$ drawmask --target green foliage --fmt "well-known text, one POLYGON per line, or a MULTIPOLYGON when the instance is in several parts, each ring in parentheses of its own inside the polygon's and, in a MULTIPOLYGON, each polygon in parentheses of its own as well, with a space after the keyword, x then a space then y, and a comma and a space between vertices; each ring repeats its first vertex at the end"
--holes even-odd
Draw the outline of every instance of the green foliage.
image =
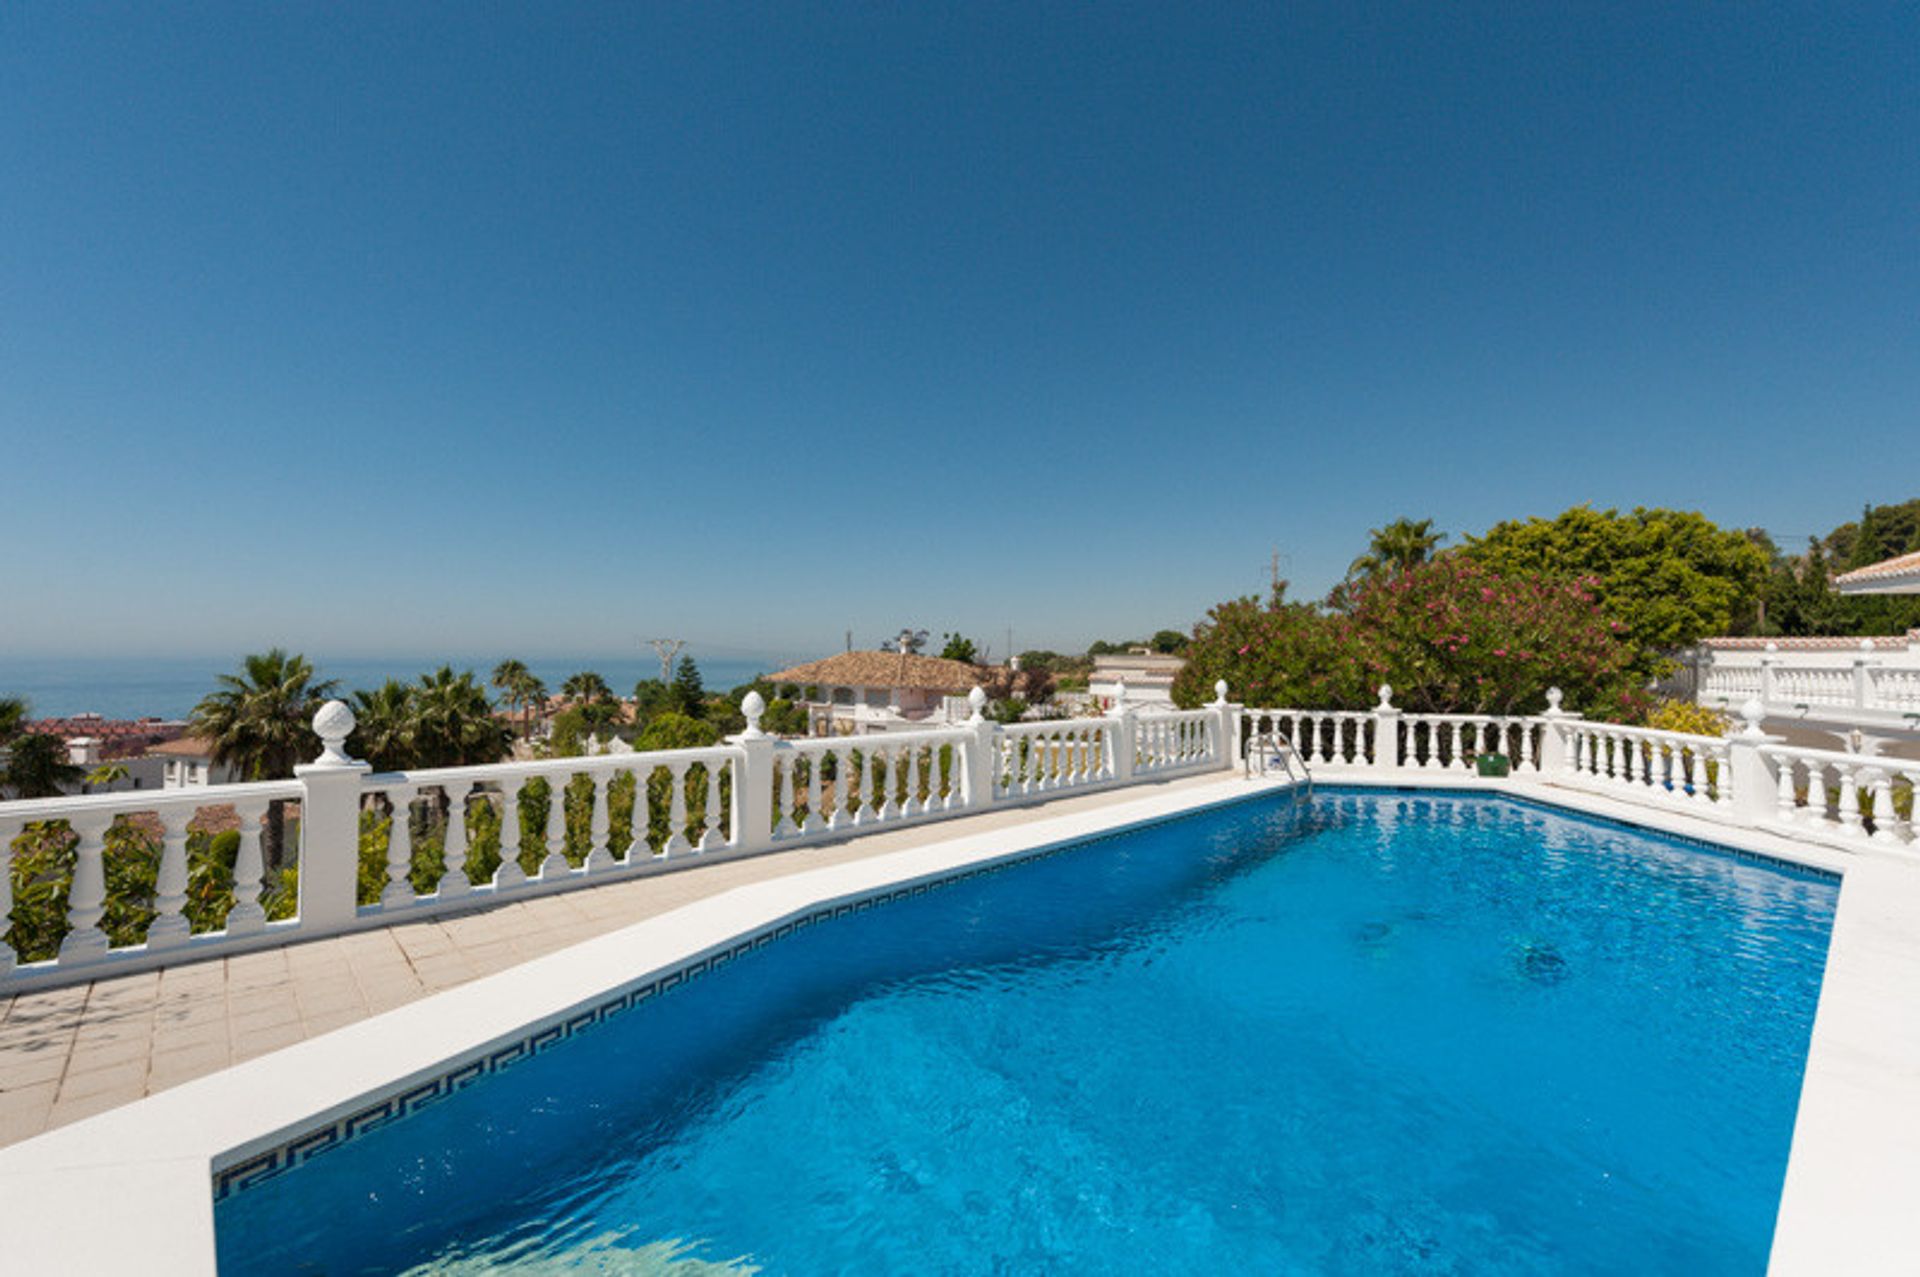
POLYGON ((1025 700, 1017 696, 1012 696, 990 700, 983 712, 984 716, 994 722, 1005 724, 1015 723, 1021 720, 1029 707, 1025 700))
POLYGON ((314 714, 335 689, 334 681, 316 681, 311 664, 302 656, 276 648, 245 657, 240 675, 220 675, 217 690, 201 700, 191 715, 191 731, 210 740, 215 762, 234 768, 246 780, 290 778, 294 766, 317 757, 322 746, 310 726, 314 714))
POLYGON ((1552 519, 1499 522, 1482 537, 1470 537, 1463 555, 1504 578, 1531 573, 1585 583, 1609 618, 1621 622, 1640 674, 1652 677, 1665 669, 1662 655, 1749 620, 1769 564, 1764 551, 1742 532, 1723 530, 1696 512, 1638 508, 1628 514, 1577 506, 1552 519))
POLYGON ((701 720, 673 712, 657 715, 635 742, 636 750, 646 751, 705 747, 718 743, 719 735, 712 725, 701 720))
POLYGON ((959 661, 971 664, 977 663, 977 647, 973 640, 958 633, 943 633, 944 645, 939 655, 944 659, 959 661))
POLYGON ((484 691, 470 671, 456 675, 446 665, 410 686, 391 679, 377 690, 354 692, 355 727, 348 750, 383 771, 486 764, 499 761, 508 754, 512 738, 510 730, 495 717, 484 691))
POLYGON ((781 736, 805 736, 810 728, 809 714, 806 709, 785 698, 776 697, 767 703, 761 722, 762 729, 771 734, 781 736))
POLYGON ((704 714, 706 695, 702 679, 696 664, 691 656, 683 656, 679 660, 671 687, 673 708, 677 713, 690 718, 700 718, 704 714))
POLYGON ((1211 700, 1213 682, 1225 677, 1234 696, 1249 704, 1324 709, 1362 709, 1374 704, 1377 685, 1391 683, 1399 707, 1418 712, 1528 712, 1540 709, 1549 686, 1562 687, 1571 705, 1590 714, 1633 721, 1644 709, 1634 650, 1582 585, 1542 574, 1497 575, 1461 555, 1452 555, 1356 585, 1344 612, 1324 613, 1309 607, 1242 599, 1218 605, 1199 627, 1172 692, 1176 703, 1190 708, 1211 700))
POLYGON ((1920 626, 1920 597, 1892 595, 1841 596, 1832 584, 1831 576, 1920 549, 1920 499, 1894 505, 1866 507, 1859 522, 1840 525, 1825 537, 1811 539, 1805 555, 1775 558, 1764 589, 1765 623, 1758 631, 1770 635, 1896 635, 1920 626))
POLYGON ((18 697, 0 697, 0 748, 3 748, 23 731, 30 715, 30 710, 27 701, 18 697))
POLYGON ((576 702, 591 703, 612 699, 612 692, 604 677, 593 671, 581 671, 567 678, 562 686, 562 694, 576 702))
POLYGON ((1157 654, 1177 654, 1185 650, 1189 640, 1185 632, 1169 629, 1158 630, 1146 644, 1157 654))
POLYGON ((1348 570, 1349 577, 1367 578, 1402 571, 1429 561, 1446 534, 1433 531, 1433 519, 1414 520, 1401 517, 1381 528, 1370 530, 1369 551, 1353 561, 1348 570))
POLYGON ((70 763, 67 743, 59 737, 41 733, 25 733, 14 738, 8 748, 4 771, 0 771, 0 787, 18 799, 58 797, 63 786, 80 784, 85 778, 84 769, 70 763))
POLYGON ((1668 698, 1656 705, 1646 717, 1645 725, 1655 729, 1702 736, 1719 737, 1726 735, 1731 727, 1731 720, 1718 710, 1689 701, 1668 698))

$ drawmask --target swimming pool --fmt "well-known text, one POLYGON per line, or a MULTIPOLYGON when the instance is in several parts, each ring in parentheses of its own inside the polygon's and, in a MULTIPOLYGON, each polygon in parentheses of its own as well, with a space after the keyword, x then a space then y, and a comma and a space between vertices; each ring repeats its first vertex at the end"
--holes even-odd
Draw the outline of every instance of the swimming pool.
POLYGON ((1315 799, 1244 803, 1098 841, 802 929, 218 1202, 221 1272, 569 1271, 962 1272, 1758 1272, 1764 1268, 1836 894, 1832 881, 1546 808, 1488 796, 1323 790, 1315 799))

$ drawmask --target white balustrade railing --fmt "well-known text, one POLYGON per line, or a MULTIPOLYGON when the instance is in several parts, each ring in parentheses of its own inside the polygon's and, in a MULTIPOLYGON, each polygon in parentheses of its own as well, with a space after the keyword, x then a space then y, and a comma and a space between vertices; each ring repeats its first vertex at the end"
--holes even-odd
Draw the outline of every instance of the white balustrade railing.
POLYGON ((1544 715, 1409 714, 1392 707, 1388 687, 1371 712, 1241 707, 1228 703, 1221 683, 1215 703, 1195 711, 1135 712, 1123 699, 1106 716, 996 725, 982 718, 983 694, 968 699, 974 717, 958 727, 783 742, 759 730, 760 698, 747 697, 748 731, 712 747, 378 774, 343 753, 353 716, 336 701, 315 718, 326 752, 285 782, 0 803, 0 924, 0 993, 309 937, 532 893, 633 876, 719 855, 749 854, 1068 793, 1237 766, 1248 739, 1268 732, 1285 738, 1308 765, 1398 775, 1471 773, 1479 756, 1503 754, 1519 777, 1865 850, 1907 851, 1917 842, 1910 808, 1920 762, 1789 747, 1761 732, 1759 706, 1748 705, 1744 732, 1717 738, 1592 722, 1562 711, 1555 691, 1544 715), (283 830, 286 855, 269 865, 267 830, 283 830))
MULTIPOLYGON (((1085 788, 1117 779, 1119 763, 1118 720, 1101 718, 1013 724, 995 735, 991 767, 995 797, 1036 795, 1066 789, 1085 788)), ((1152 730, 1150 719, 1136 719, 1135 730, 1143 735, 1152 730)))
POLYGON ((1848 841, 1907 847, 1917 842, 1912 803, 1920 778, 1920 761, 1884 758, 1767 743, 1758 747, 1774 777, 1773 823, 1811 831, 1848 841))
POLYGON ((1538 770, 1538 725, 1534 720, 1511 716, 1444 714, 1407 714, 1401 716, 1402 736, 1400 756, 1402 765, 1419 768, 1474 772, 1480 755, 1491 754, 1506 756, 1514 773, 1538 770))
POLYGON ((1734 797, 1730 742, 1725 738, 1573 720, 1565 726, 1567 765, 1574 779, 1588 787, 1625 791, 1628 796, 1701 808, 1730 805, 1734 797))
POLYGON ((984 695, 976 692, 960 727, 784 742, 760 731, 761 698, 747 697, 748 731, 716 746, 377 774, 344 754, 355 721, 343 703, 329 703, 314 720, 326 751, 286 782, 0 803, 0 993, 164 965, 176 955, 230 952, 666 869, 706 857, 763 852, 816 838, 839 837, 1077 790, 1229 767, 1240 709, 1224 700, 1199 710, 1144 714, 1120 703, 1110 715, 999 726, 983 718, 984 695), (265 864, 262 830, 286 828, 284 865, 265 864))
POLYGON ((970 807, 965 767, 970 732, 961 729, 793 741, 781 749, 776 764, 773 837, 783 842, 878 825, 961 813, 970 807))
POLYGON ((1748 646, 1732 647, 1728 639, 1683 653, 1681 682, 1699 702, 1738 712, 1750 699, 1759 701, 1767 717, 1793 717, 1908 733, 1920 730, 1920 631, 1898 638, 1769 643, 1763 648, 1748 646))
POLYGON ((1133 774, 1142 775, 1211 766, 1231 765, 1224 750, 1217 747, 1219 715, 1205 709, 1142 714, 1136 720, 1133 774))

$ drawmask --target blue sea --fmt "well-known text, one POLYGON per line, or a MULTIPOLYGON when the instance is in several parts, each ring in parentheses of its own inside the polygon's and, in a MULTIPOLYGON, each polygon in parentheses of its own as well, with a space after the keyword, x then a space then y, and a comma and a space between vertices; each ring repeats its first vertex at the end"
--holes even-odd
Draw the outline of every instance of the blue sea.
POLYGON ((1835 885, 1624 828, 1490 797, 1323 792, 1305 804, 1255 802, 1125 835, 811 927, 752 952, 222 1202, 215 1214, 221 1273, 972 1274, 1760 1274, 1765 1268, 1836 896, 1835 885))
MULTIPOLYGON (((218 675, 237 671, 243 654, 221 657, 89 657, 77 658, 0 656, 0 696, 26 697, 34 717, 64 717, 95 712, 109 719, 185 718, 200 699, 215 689, 218 675)), ((471 669, 483 683, 503 656, 410 655, 336 658, 308 652, 321 678, 337 679, 343 692, 376 687, 389 678, 411 680, 446 663, 457 671, 471 669)), ((648 650, 635 654, 521 659, 555 692, 569 675, 585 670, 598 671, 618 694, 629 694, 639 679, 660 677, 660 661, 648 650)), ((694 647, 682 652, 693 657, 709 691, 723 691, 790 663, 779 659, 706 658, 694 647)))

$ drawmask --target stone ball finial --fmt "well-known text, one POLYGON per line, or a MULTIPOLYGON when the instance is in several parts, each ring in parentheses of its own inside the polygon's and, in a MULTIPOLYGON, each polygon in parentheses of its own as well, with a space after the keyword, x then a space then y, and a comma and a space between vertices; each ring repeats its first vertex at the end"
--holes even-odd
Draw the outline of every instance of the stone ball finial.
POLYGON ((1393 688, 1389 685, 1384 683, 1376 690, 1379 700, 1378 709, 1392 709, 1391 699, 1393 688))
POLYGON ((1741 714, 1747 725, 1746 731, 1750 734, 1759 734, 1761 730, 1760 725, 1764 717, 1764 706, 1759 698, 1755 697, 1747 699, 1741 708, 1741 714))
POLYGON ((1779 652, 1779 645, 1775 642, 1770 641, 1764 646, 1764 651, 1768 654, 1773 655, 1779 652))
POLYGON ((1549 688, 1545 694, 1549 710, 1558 713, 1561 709, 1564 697, 1563 690, 1556 686, 1549 688))
POLYGON ((357 721, 350 707, 342 700, 334 699, 326 702, 316 713, 312 721, 312 728, 320 738, 324 748, 317 762, 329 764, 344 764, 353 761, 344 750, 345 742, 356 726, 357 721))
POLYGON ((1876 650, 1875 645, 1872 639, 1863 637, 1860 641, 1859 646, 1860 651, 1864 654, 1871 654, 1876 650))
POLYGON ((1216 704, 1226 704, 1228 699, 1229 683, 1223 678, 1215 681, 1214 688, 1216 695, 1216 704))
POLYGON ((987 695, 982 687, 976 685, 969 692, 966 698, 970 708, 972 718, 977 721, 982 717, 988 701, 987 695))

